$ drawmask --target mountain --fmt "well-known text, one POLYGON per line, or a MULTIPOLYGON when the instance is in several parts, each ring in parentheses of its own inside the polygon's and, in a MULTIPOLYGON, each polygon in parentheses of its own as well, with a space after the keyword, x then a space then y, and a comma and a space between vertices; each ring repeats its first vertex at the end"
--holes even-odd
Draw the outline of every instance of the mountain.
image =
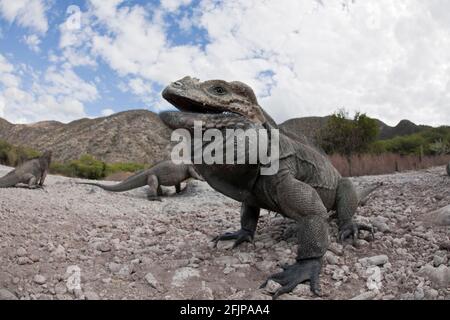
POLYGON ((85 118, 66 124, 55 121, 46 121, 33 124, 12 124, 5 120, 0 118, 0 138, 14 145, 20 145, 32 148, 40 151, 48 149, 53 150, 55 160, 62 162, 79 158, 83 154, 88 153, 105 162, 124 162, 153 163, 169 156, 170 148, 170 138, 171 130, 166 127, 155 113, 145 110, 131 110, 100 118, 90 119, 85 118))
MULTIPOLYGON (((25 146, 41 151, 48 149, 53 150, 55 160, 61 162, 77 159, 83 154, 91 154, 100 160, 111 163, 116 162, 133 162, 150 164, 169 157, 171 148, 170 139, 171 130, 164 125, 156 113, 145 110, 132 110, 114 114, 110 116, 91 119, 85 118, 66 124, 55 121, 45 121, 32 124, 12 124, 5 120, 0 118, 0 138, 16 146, 25 146)), ((328 117, 307 117, 290 119, 280 125, 281 130, 295 138, 302 139, 298 134, 303 134, 312 142, 316 141, 319 131, 326 125, 328 117)), ((402 120, 396 127, 391 127, 377 119, 380 129, 380 139, 389 139, 395 136, 406 135, 424 130, 427 126, 418 126, 407 120, 402 120)))
POLYGON ((379 120, 376 121, 379 123, 380 128, 380 132, 379 139, 384 140, 390 139, 396 136, 402 136, 409 135, 420 132, 426 129, 431 128, 430 126, 418 125, 408 120, 401 120, 395 127, 391 127, 379 120))
MULTIPOLYGON (((304 134, 310 139, 316 140, 321 129, 325 127, 330 116, 323 117, 312 117, 294 118, 286 121, 279 126, 283 131, 288 132, 292 135, 296 135, 296 133, 304 134)), ((413 134, 432 127, 420 125, 417 125, 408 120, 401 120, 394 128, 377 119, 376 120, 380 129, 379 139, 384 140, 390 139, 396 136, 403 136, 413 134)))

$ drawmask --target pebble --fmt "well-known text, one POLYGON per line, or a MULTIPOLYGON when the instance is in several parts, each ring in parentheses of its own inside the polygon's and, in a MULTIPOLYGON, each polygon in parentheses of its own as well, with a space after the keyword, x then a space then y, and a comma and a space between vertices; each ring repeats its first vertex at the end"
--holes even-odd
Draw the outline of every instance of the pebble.
POLYGON ((97 300, 101 300, 98 294, 92 291, 86 291, 84 294, 86 300, 92 300, 96 301, 97 300))
POLYGON ((447 254, 445 252, 441 252, 434 255, 433 259, 433 263, 435 267, 439 267, 440 265, 447 264, 448 258, 447 259, 447 254))
POLYGON ((367 258, 363 258, 358 261, 364 266, 382 266, 387 263, 389 262, 389 260, 388 256, 384 255, 377 255, 379 256, 375 256, 367 258))
POLYGON ((0 300, 18 300, 18 299, 15 294, 6 289, 0 289, 0 300))
POLYGON ((339 263, 339 258, 332 252, 331 251, 327 251, 325 255, 325 260, 326 260, 328 264, 334 265, 338 265, 339 263))
POLYGON ((33 280, 36 284, 42 285, 46 283, 47 279, 43 276, 38 274, 38 275, 35 276, 33 280))
POLYGON ((66 293, 67 293, 67 287, 65 283, 64 282, 60 282, 56 284, 54 289, 56 294, 62 295, 66 293))
POLYGON ((447 288, 450 284, 450 268, 444 265, 441 265, 437 268, 434 267, 430 265, 426 265, 419 270, 419 275, 424 275, 428 277, 436 287, 441 288, 447 288))
POLYGON ((27 257, 19 257, 17 260, 18 265, 22 265, 33 264, 33 261, 27 257))
POLYGON ((145 279, 149 285, 155 289, 158 289, 159 287, 159 283, 156 279, 153 274, 149 272, 145 275, 145 279))
POLYGON ((98 244, 96 247, 97 250, 103 252, 103 253, 110 252, 112 249, 110 244, 105 242, 101 242, 103 243, 98 244))
POLYGON ((377 293, 373 291, 369 291, 361 294, 350 299, 351 300, 371 300, 376 297, 377 293))
POLYGON ((272 280, 269 280, 264 288, 263 288, 265 292, 272 294, 276 292, 277 290, 281 288, 281 285, 278 283, 272 280))
POLYGON ((19 257, 23 257, 27 255, 27 253, 26 249, 25 249, 22 247, 21 247, 17 249, 16 254, 19 257))
POLYGON ((198 270, 193 268, 185 267, 186 268, 181 268, 175 271, 175 273, 172 279, 172 286, 179 287, 180 287, 184 286, 185 282, 190 279, 192 278, 196 278, 200 277, 200 274, 198 270))

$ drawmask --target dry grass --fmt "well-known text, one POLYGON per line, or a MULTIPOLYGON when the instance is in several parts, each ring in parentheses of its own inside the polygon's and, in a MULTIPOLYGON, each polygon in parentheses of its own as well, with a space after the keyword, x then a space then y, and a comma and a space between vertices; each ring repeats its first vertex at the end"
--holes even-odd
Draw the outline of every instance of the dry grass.
POLYGON ((423 156, 421 160, 419 156, 412 155, 404 156, 387 152, 386 154, 376 155, 369 154, 357 155, 352 156, 351 160, 352 166, 352 171, 350 175, 349 164, 345 157, 337 154, 330 156, 331 162, 343 176, 354 176, 375 175, 386 174, 410 170, 417 170, 437 166, 446 165, 450 160, 450 155, 432 156, 423 156))

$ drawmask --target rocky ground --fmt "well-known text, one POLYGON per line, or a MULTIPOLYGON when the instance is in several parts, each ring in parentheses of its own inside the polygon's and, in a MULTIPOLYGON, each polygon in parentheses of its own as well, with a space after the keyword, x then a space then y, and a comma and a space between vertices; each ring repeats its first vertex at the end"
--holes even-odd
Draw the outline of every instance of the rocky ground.
MULTIPOLYGON (((76 185, 76 179, 48 176, 46 190, 29 190, 24 188, 0 189, 0 299, 266 299, 270 299, 270 292, 276 290, 277 285, 271 282, 265 290, 257 288, 270 274, 280 271, 279 265, 294 262, 296 249, 295 224, 291 221, 263 210, 254 244, 245 244, 231 251, 231 243, 226 242, 213 249, 211 238, 225 231, 235 231, 239 226, 239 204, 212 190, 206 183, 191 180, 182 194, 174 196, 171 188, 164 189, 169 195, 161 202, 147 202, 145 188, 118 194, 109 193, 93 187, 76 185)), ((321 298, 312 297, 307 285, 299 285, 292 294, 282 296, 281 299, 450 299, 449 227, 445 225, 450 219, 442 220, 444 226, 438 226, 429 212, 450 204, 450 178, 444 175, 445 169, 440 167, 418 172, 355 178, 356 184, 363 186, 381 181, 385 183, 358 212, 358 220, 372 222, 377 228, 373 242, 368 235, 354 246, 349 242, 343 245, 336 243, 337 226, 331 222, 332 243, 326 255, 321 281, 323 294, 321 298)), ((0 167, 0 176, 11 168, 0 167)))

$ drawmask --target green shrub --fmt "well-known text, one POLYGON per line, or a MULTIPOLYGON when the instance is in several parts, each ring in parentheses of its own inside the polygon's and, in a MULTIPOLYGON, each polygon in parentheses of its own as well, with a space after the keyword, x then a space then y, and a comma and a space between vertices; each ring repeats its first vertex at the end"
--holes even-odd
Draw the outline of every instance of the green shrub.
POLYGON ((71 161, 67 163, 52 162, 50 169, 50 173, 71 177, 75 177, 89 179, 101 179, 112 174, 119 172, 135 172, 146 168, 143 164, 131 163, 116 163, 108 164, 96 159, 91 155, 85 154, 80 159, 71 161))
POLYGON ((22 147, 17 147, 10 144, 5 141, 0 140, 0 163, 4 165, 12 166, 16 166, 30 159, 36 158, 40 156, 40 153, 30 148, 22 147))
POLYGON ((105 176, 108 176, 115 173, 120 172, 134 172, 145 169, 145 165, 144 164, 132 163, 111 163, 113 164, 108 164, 106 165, 105 176))
POLYGON ((80 159, 76 160, 70 161, 69 166, 70 169, 69 172, 74 172, 74 175, 77 177, 89 179, 100 179, 105 177, 106 163, 103 162, 96 159, 91 155, 85 154, 87 155, 82 155, 80 159))

